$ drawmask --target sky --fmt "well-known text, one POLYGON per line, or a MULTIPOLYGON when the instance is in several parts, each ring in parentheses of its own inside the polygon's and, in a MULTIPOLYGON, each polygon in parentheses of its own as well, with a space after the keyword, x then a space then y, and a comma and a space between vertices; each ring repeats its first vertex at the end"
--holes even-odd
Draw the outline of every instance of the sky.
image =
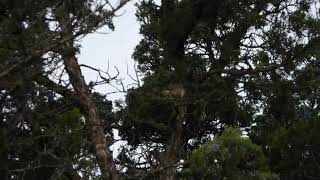
MULTIPOLYGON (((133 0, 117 12, 119 16, 113 19, 115 27, 115 31, 111 31, 106 29, 99 29, 97 33, 90 34, 81 40, 81 46, 79 58, 79 63, 84 64, 107 71, 108 67, 110 76, 118 74, 114 67, 117 67, 120 73, 119 78, 123 78, 123 83, 127 85, 133 82, 128 75, 128 73, 133 77, 135 73, 134 68, 135 63, 131 56, 135 47, 139 42, 141 38, 139 34, 139 24, 136 20, 135 13, 136 9, 134 5, 137 0, 133 0)), ((95 81, 97 78, 97 73, 86 68, 82 68, 83 74, 87 83, 91 81, 95 81)), ((109 85, 103 85, 95 87, 95 90, 103 94, 107 94, 116 90, 115 88, 109 85)), ((125 143, 122 141, 118 141, 110 147, 115 158, 118 153, 118 148, 125 143)), ((124 99, 124 93, 116 93, 114 94, 107 95, 107 99, 113 101, 119 99, 124 99)), ((114 134, 116 139, 119 139, 118 132, 115 129, 114 134)), ((116 81, 111 83, 116 85, 116 81)))
MULTIPOLYGON (((134 76, 135 73, 134 68, 134 62, 131 56, 135 47, 139 42, 141 38, 139 34, 139 24, 136 20, 135 14, 136 8, 134 5, 137 0, 132 0, 117 12, 118 17, 114 17, 113 21, 115 26, 115 31, 111 31, 107 29, 99 29, 97 33, 90 34, 81 40, 81 48, 79 58, 79 63, 89 65, 93 67, 108 71, 111 76, 118 74, 114 67, 117 67, 120 73, 119 78, 123 79, 124 84, 127 85, 133 82, 127 74, 127 70, 130 75, 134 76)), ((82 68, 83 74, 87 82, 97 80, 97 73, 87 68, 82 68)), ((109 85, 102 85, 95 88, 96 91, 104 94, 112 92, 116 90, 115 88, 109 85)), ((109 100, 114 100, 125 97, 123 93, 115 93, 115 94, 106 95, 109 100)), ((116 82, 112 83, 116 85, 116 82)))

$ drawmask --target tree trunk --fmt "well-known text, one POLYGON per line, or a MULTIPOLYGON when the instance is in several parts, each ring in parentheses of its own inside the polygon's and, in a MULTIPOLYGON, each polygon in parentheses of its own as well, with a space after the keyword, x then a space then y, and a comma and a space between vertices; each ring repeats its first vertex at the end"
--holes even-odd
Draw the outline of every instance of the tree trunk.
MULTIPOLYGON (((85 81, 76 57, 75 52, 70 53, 64 54, 63 57, 65 68, 76 95, 78 96, 80 109, 84 113, 86 122, 89 128, 90 133, 92 140, 94 146, 95 154, 103 179, 110 180, 119 180, 119 175, 116 166, 113 160, 112 152, 110 151, 109 147, 111 143, 105 139, 111 134, 105 134, 98 114, 96 105, 91 98, 90 95, 89 89, 85 81)), ((65 49, 73 49, 73 41, 65 42, 65 49)))
POLYGON ((182 133, 183 133, 183 123, 185 120, 185 116, 187 111, 187 107, 183 102, 184 97, 182 97, 181 100, 182 103, 177 103, 176 108, 178 112, 177 111, 177 116, 174 123, 171 136, 169 142, 168 146, 166 150, 166 156, 163 164, 165 165, 165 169, 163 175, 161 175, 160 179, 163 180, 174 180, 176 175, 176 171, 177 169, 176 165, 180 159, 178 158, 180 157, 183 150, 183 145, 184 145, 182 133))
MULTIPOLYGON (((0 140, 1 144, 0 155, 0 176, 3 180, 7 180, 9 176, 8 175, 8 153, 7 142, 6 137, 8 137, 7 132, 8 131, 4 128, 2 129, 0 129, 0 140)), ((4 117, 1 117, 1 121, 3 118, 4 117)))

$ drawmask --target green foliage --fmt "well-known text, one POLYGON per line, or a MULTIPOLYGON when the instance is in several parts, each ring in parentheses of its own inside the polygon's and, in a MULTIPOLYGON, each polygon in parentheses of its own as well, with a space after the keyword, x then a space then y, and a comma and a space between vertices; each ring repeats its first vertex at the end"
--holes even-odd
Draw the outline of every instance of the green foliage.
MULTIPOLYGON (((287 166, 280 171, 270 153, 272 137, 280 136, 273 130, 280 128, 287 129, 300 120, 307 122, 319 116, 319 57, 319 18, 315 11, 320 3, 313 0, 282 1, 270 0, 194 1, 189 0, 175 1, 165 1, 160 5, 152 0, 142 0, 137 5, 138 9, 136 15, 141 25, 140 32, 143 38, 136 47, 133 57, 138 63, 139 72, 145 73, 144 84, 140 87, 130 90, 127 95, 126 104, 118 114, 124 127, 121 131, 121 136, 125 139, 133 138, 136 146, 169 148, 172 144, 170 136, 176 134, 177 130, 175 124, 180 105, 186 107, 186 112, 183 116, 181 138, 177 161, 181 159, 188 160, 191 152, 199 146, 207 151, 210 143, 219 143, 231 152, 225 160, 227 150, 223 150, 213 153, 225 162, 214 167, 214 176, 218 176, 223 171, 229 169, 244 179, 254 179, 254 172, 245 172, 235 165, 247 157, 246 151, 251 152, 256 155, 254 161, 259 169, 256 176, 262 178, 265 172, 267 177, 272 178, 268 167, 281 178, 288 177, 285 170, 290 171, 291 164, 298 164, 298 161, 280 161, 287 166), (164 98, 161 93, 177 82, 187 91, 185 99, 164 98), (224 139, 227 135, 218 136, 226 126, 246 129, 249 134, 249 139, 234 136, 235 142, 229 139, 224 139), (229 146, 229 141, 238 146, 243 147, 244 151, 234 152, 229 146), (215 140, 206 144, 210 136, 216 136, 215 140), (262 147, 264 154, 257 145, 262 147)), ((153 155, 152 150, 145 152, 150 160, 148 165, 152 168, 162 167, 163 159, 169 152, 161 152, 159 157, 153 155)), ((202 162, 203 172, 211 172, 210 167, 216 165, 213 161, 209 163, 202 162)), ((316 172, 318 168, 307 165, 311 172, 316 172)), ((128 151, 139 150, 135 147, 129 147, 128 151)), ((135 160, 127 156, 133 164, 135 160)), ((301 175, 301 179, 310 177, 301 175)), ((236 178, 228 173, 229 178, 236 178)), ((318 148, 312 146, 312 151, 318 148)), ((317 177, 313 174, 310 178, 317 177)), ((286 144, 283 140, 280 144, 286 144)), ((315 161, 319 162, 318 156, 315 161)))
POLYGON ((194 179, 217 179, 244 180, 248 179, 257 180, 261 180, 276 179, 269 169, 267 164, 267 160, 262 151, 261 147, 251 142, 251 140, 245 137, 241 137, 240 130, 232 128, 226 128, 220 137, 215 137, 213 140, 197 148, 192 154, 189 167, 184 170, 182 174, 187 177, 194 177, 194 179))
MULTIPOLYGON (((49 92, 39 91, 38 96, 34 95, 26 94, 24 98, 30 98, 29 103, 33 103, 33 107, 24 107, 24 111, 16 114, 10 111, 5 115, 1 115, 0 140, 1 138, 0 157, 1 161, 4 162, 1 166, 0 174, 2 178, 10 177, 14 179, 30 179, 49 178, 53 176, 61 177, 56 175, 57 170, 67 173, 71 172, 70 167, 72 163, 76 163, 78 159, 74 159, 75 155, 80 154, 81 149, 86 146, 85 133, 83 130, 83 125, 80 120, 81 114, 78 109, 74 108, 68 109, 64 100, 58 98, 55 102, 44 100, 53 95, 49 92), (16 128, 13 124, 17 123, 16 128)), ((12 99, 6 99, 7 104, 1 104, 6 108, 20 107, 23 101, 15 102, 10 100, 18 98, 18 94, 11 94, 12 99)), ((32 90, 36 91, 39 89, 35 88, 32 90)))
POLYGON ((58 144, 58 146, 63 147, 69 147, 70 152, 75 152, 80 151, 78 150, 82 148, 82 145, 84 141, 84 136, 83 125, 81 122, 80 117, 81 119, 81 114, 79 110, 75 108, 75 109, 72 110, 59 115, 56 117, 56 121, 53 126, 57 127, 53 130, 57 134, 53 135, 58 139, 64 140, 62 142, 58 144))
POLYGON ((130 107, 117 114, 122 118, 123 125, 120 129, 120 134, 131 144, 139 144, 143 139, 147 139, 151 138, 158 142, 162 142, 166 139, 168 131, 167 124, 171 121, 173 121, 176 114, 173 104, 167 99, 170 97, 161 97, 159 96, 161 89, 159 89, 159 92, 152 92, 152 90, 147 91, 137 90, 131 90, 129 96, 128 94, 126 98, 126 102, 130 107), (132 133, 128 134, 127 133, 129 129, 132 133), (143 131, 140 130, 143 129, 143 131))
MULTIPOLYGON (((64 1, 56 0, 43 0, 39 1, 27 0, 23 1, 15 0, 1 0, 0 5, 0 129, 0 179, 79 179, 79 171, 85 180, 97 177, 98 170, 92 148, 92 144, 84 118, 76 98, 69 96, 72 91, 67 82, 61 79, 57 79, 61 70, 62 64, 65 56, 79 53, 79 44, 76 43, 80 35, 82 37, 106 24, 110 29, 114 29, 111 19, 110 9, 106 9, 106 4, 91 0, 68 0, 64 1), (71 43, 71 47, 65 47, 66 42, 71 43), (39 77, 48 80, 39 82, 39 77)), ((112 118, 112 105, 105 97, 93 92, 92 98, 98 107, 99 114, 103 122, 104 130, 110 132, 111 126, 116 121, 112 118), (110 118, 111 122, 106 122, 110 118)), ((64 69, 60 77, 66 78, 64 69)))
MULTIPOLYGON (((319 2, 315 0, 231 0, 227 1, 209 0, 169 0, 159 4, 154 0, 142 0, 137 3, 137 19, 141 25, 140 32, 142 39, 135 49, 133 57, 138 63, 138 73, 144 73, 143 85, 129 90, 124 104, 117 104, 119 111, 114 114, 112 103, 99 93, 92 93, 91 97, 95 104, 105 132, 111 134, 114 129, 118 129, 121 140, 127 141, 117 158, 116 162, 123 175, 135 179, 144 179, 161 176, 179 174, 175 165, 181 159, 191 163, 182 169, 181 178, 208 179, 291 179, 306 180, 319 179, 320 149, 319 117, 320 105, 320 35, 319 2), (243 137, 237 128, 245 130, 249 137, 243 137), (183 89, 184 96, 176 96, 174 92, 183 89)), ((72 93, 71 88, 47 87, 38 81, 38 77, 56 77, 64 57, 79 53, 78 37, 89 33, 105 25, 113 30, 110 12, 94 0, 49 0, 37 1, 1 0, 0 5, 0 74, 9 70, 10 74, 0 75, 0 179, 59 179, 78 178, 80 171, 84 179, 99 178, 97 167, 88 133, 87 125, 75 99, 65 95, 65 91, 72 93), (69 38, 74 47, 66 48, 61 41, 66 34, 75 36, 69 38)))
POLYGON ((270 166, 273 170, 281 175, 280 178, 283 179, 307 179, 318 178, 319 176, 320 167, 318 165, 319 156, 320 148, 320 132, 319 134, 320 123, 319 118, 315 119, 311 119, 307 121, 299 121, 294 123, 287 128, 282 127, 277 129, 268 136, 269 138, 267 153, 270 159, 270 166))

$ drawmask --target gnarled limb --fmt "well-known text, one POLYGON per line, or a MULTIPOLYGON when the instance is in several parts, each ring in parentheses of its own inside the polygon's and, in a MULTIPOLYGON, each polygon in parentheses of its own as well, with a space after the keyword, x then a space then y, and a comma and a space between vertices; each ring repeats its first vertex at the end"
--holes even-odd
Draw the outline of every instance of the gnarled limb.
MULTIPOLYGON (((75 55, 75 53, 71 53, 73 54, 64 55, 63 59, 66 71, 68 73, 70 80, 75 92, 79 98, 79 102, 80 108, 84 114, 89 128, 92 139, 93 145, 94 145, 95 155, 103 177, 105 179, 111 179, 115 180, 119 179, 119 177, 115 164, 113 160, 112 153, 109 148, 110 142, 106 140, 106 136, 110 136, 111 135, 106 135, 102 127, 97 110, 97 108, 90 95, 89 89, 85 81, 75 55)), ((68 47, 73 47, 72 43, 69 42, 64 45, 68 47)))

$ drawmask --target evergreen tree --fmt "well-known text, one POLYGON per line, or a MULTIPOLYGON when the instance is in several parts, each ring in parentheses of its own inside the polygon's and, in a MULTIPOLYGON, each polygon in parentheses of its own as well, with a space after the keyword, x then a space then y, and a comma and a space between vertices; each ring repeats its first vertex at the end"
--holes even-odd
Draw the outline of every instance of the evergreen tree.
MULTIPOLYGON (((311 0, 302 0, 294 1, 256 0, 244 1, 240 0, 220 1, 163 0, 160 4, 152 0, 144 0, 138 3, 137 17, 141 25, 140 33, 143 37, 132 56, 139 64, 139 71, 145 74, 143 86, 130 90, 127 96, 126 104, 120 113, 122 126, 121 134, 129 143, 130 151, 145 149, 145 152, 139 153, 144 161, 135 161, 139 158, 122 155, 124 164, 131 164, 140 171, 145 171, 161 179, 175 179, 178 165, 180 160, 188 161, 193 151, 212 137, 221 134, 226 126, 240 128, 247 133, 254 143, 262 146, 271 169, 282 178, 286 179, 294 177, 301 179, 316 177, 312 172, 318 171, 315 165, 320 159, 303 161, 305 165, 309 167, 314 166, 313 170, 300 172, 298 177, 293 174, 286 176, 293 171, 285 172, 276 165, 280 162, 271 157, 270 153, 277 152, 270 149, 270 136, 275 138, 280 135, 274 129, 283 128, 288 129, 297 122, 314 120, 318 118, 319 114, 318 100, 319 82, 318 74, 319 70, 319 2, 311 0)), ((305 146, 303 151, 296 149, 302 157, 308 142, 302 142, 305 146)), ((128 149, 124 148, 123 153, 130 154, 128 149)), ((293 163, 288 161, 280 161, 287 164, 293 163)), ((278 137, 285 141, 287 137, 278 137)), ((317 152, 315 144, 312 149, 317 152)))
POLYGON ((122 0, 117 7, 110 7, 109 1, 83 0, 54 0, 34 1, 2 0, 0 7, 0 179, 161 179, 165 180, 202 178, 239 179, 319 179, 320 149, 319 135, 320 35, 319 1, 314 0, 161 0, 142 0, 137 3, 137 18, 141 25, 140 33, 143 37, 132 56, 138 63, 138 71, 144 74, 142 86, 128 90, 125 102, 116 102, 118 111, 114 113, 111 102, 103 95, 92 91, 95 84, 108 83, 115 78, 102 76, 105 72, 87 65, 81 65, 97 72, 101 81, 86 83, 76 56, 80 53, 78 39, 104 26, 114 29, 111 19, 116 11, 128 1, 122 0), (109 148, 114 142, 113 129, 118 129, 121 140, 127 143, 120 148, 120 154, 115 158, 109 148))
POLYGON ((246 179, 259 180, 276 179, 276 176, 271 173, 268 169, 267 161, 260 146, 253 143, 247 138, 241 137, 241 132, 237 129, 227 128, 220 137, 215 137, 213 141, 211 141, 195 150, 191 156, 191 161, 189 167, 184 170, 182 174, 187 177, 187 179, 201 179, 246 179))
MULTIPOLYGON (((27 178, 34 179, 43 178, 64 179, 66 172, 71 179, 80 179, 79 172, 85 170, 83 174, 84 178, 89 178, 86 174, 93 177, 100 171, 102 179, 118 179, 118 173, 109 147, 112 143, 111 125, 113 120, 106 116, 110 111, 110 104, 101 96, 97 94, 92 94, 90 87, 86 84, 77 60, 77 55, 79 51, 79 45, 77 41, 82 37, 106 25, 111 29, 114 29, 111 19, 117 10, 126 4, 129 0, 121 0, 117 6, 113 6, 107 1, 85 0, 76 1, 70 0, 63 1, 59 0, 37 1, 9 1, 5 0, 0 2, 0 74, 1 102, 1 140, 5 141, 1 150, 1 159, 6 163, 2 164, 1 172, 3 178, 23 179, 27 178), (18 144, 12 145, 10 140, 18 144), (85 161, 91 162, 83 165, 85 161), (49 117, 46 112, 51 112, 49 117), (92 157, 96 158, 93 162, 92 157)), ((108 83, 109 79, 101 77, 103 81, 98 83, 108 83)))

